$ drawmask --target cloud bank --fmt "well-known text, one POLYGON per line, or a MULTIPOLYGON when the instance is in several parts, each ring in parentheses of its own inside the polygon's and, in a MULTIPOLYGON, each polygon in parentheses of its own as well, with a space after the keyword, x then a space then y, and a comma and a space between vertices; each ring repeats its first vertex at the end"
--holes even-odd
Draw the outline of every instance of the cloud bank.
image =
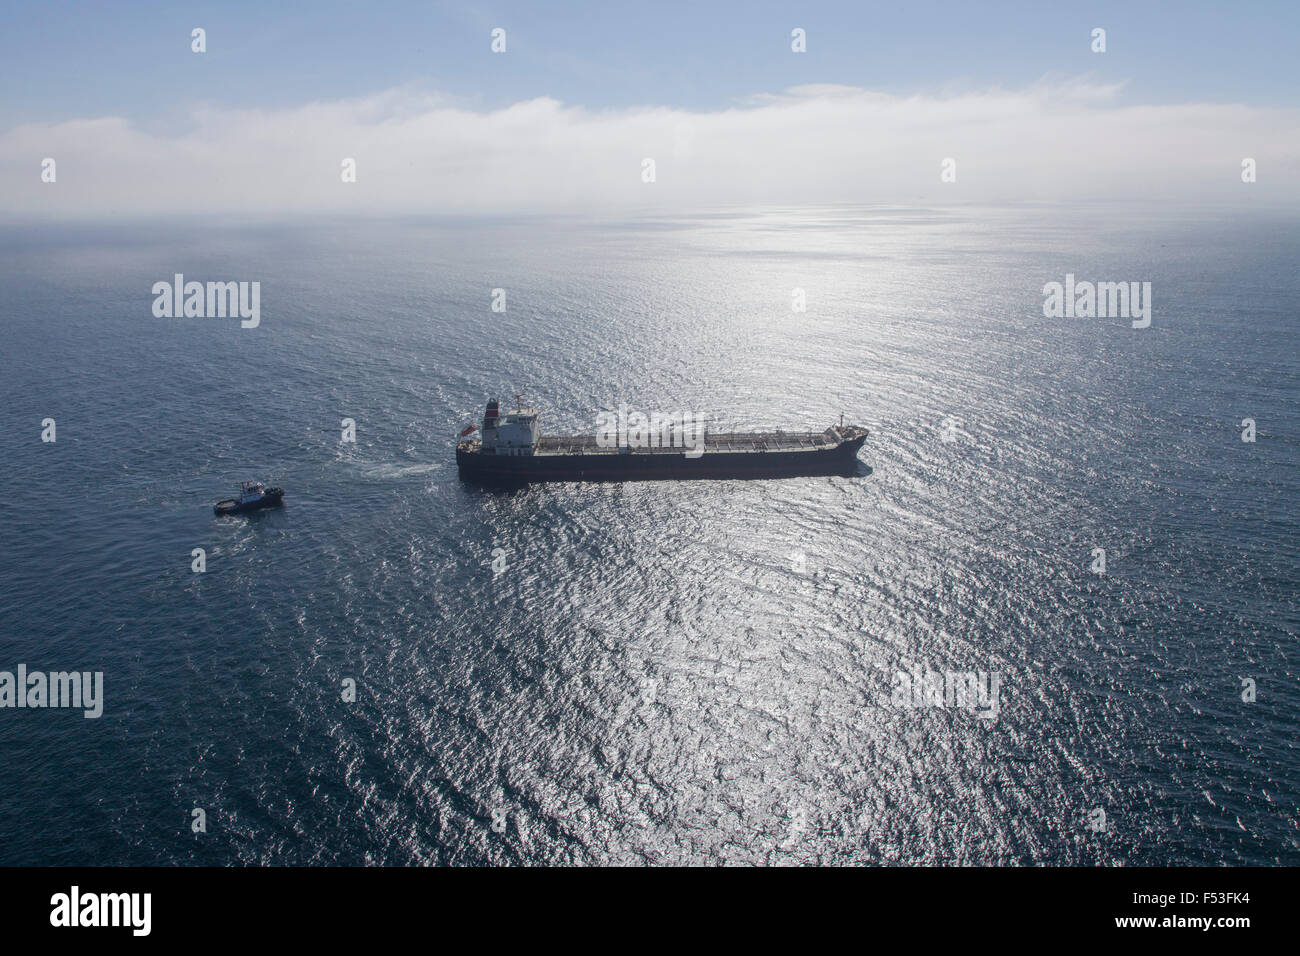
POLYGON ((743 106, 708 113, 658 107, 594 111, 542 97, 483 112, 418 91, 397 89, 373 96, 276 110, 196 109, 184 133, 152 134, 117 116, 22 126, 0 133, 0 211, 21 216, 69 218, 207 212, 269 214, 352 211, 381 214, 564 211, 610 213, 756 203, 1231 199, 1253 189, 1253 200, 1292 202, 1300 199, 1300 110, 1212 104, 1121 105, 1118 87, 1076 81, 945 95, 891 95, 854 88, 818 84, 755 97, 743 106), (1242 184, 1242 159, 1256 160, 1258 183, 1242 184), (56 182, 42 182, 42 161, 55 159, 56 182), (941 182, 943 160, 954 159, 956 182, 941 182), (356 183, 342 182, 342 163, 355 159, 356 183), (642 181, 646 158, 655 160, 655 182, 642 181))

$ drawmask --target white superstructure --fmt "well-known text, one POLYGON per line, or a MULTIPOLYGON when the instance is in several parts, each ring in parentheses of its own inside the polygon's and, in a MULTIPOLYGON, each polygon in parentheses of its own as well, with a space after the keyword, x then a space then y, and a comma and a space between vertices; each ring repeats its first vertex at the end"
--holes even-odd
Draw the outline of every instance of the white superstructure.
POLYGON ((484 454, 530 456, 534 454, 538 438, 538 414, 536 409, 518 404, 516 410, 502 415, 496 399, 490 399, 482 425, 481 447, 484 454))

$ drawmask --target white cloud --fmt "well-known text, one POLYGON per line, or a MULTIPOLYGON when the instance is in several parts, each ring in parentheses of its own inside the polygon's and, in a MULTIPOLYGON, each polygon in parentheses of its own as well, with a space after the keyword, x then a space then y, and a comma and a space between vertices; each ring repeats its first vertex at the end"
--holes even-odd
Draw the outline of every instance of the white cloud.
POLYGON ((873 202, 1168 198, 1190 200, 1239 196, 1244 188, 1275 202, 1300 200, 1300 117, 1296 110, 1213 104, 1121 105, 1117 86, 1059 80, 1024 89, 900 96, 834 85, 813 85, 755 97, 741 107, 711 112, 650 108, 593 111, 542 97, 484 113, 439 96, 400 89, 369 97, 276 110, 199 109, 185 133, 156 136, 115 117, 25 125, 0 134, 0 209, 21 215, 71 217, 189 212, 281 213, 344 210, 380 213, 573 210, 609 212, 702 207, 734 203, 873 202), (1260 181, 1247 187, 1239 179, 1243 157, 1257 159, 1260 181), (348 156, 357 160, 358 183, 340 182, 341 161, 348 156), (940 163, 947 156, 957 161, 957 183, 940 183, 940 163), (41 160, 57 160, 57 184, 41 183, 41 160), (641 182, 642 158, 656 159, 657 183, 641 182))

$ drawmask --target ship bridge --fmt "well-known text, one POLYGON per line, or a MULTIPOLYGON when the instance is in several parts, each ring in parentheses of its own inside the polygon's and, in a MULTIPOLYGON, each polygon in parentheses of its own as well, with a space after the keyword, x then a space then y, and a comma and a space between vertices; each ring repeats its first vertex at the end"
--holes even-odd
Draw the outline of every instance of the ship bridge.
POLYGON ((481 449, 484 454, 526 456, 534 454, 538 440, 538 413, 535 408, 522 406, 517 396, 517 408, 512 412, 501 413, 498 399, 489 399, 482 426, 481 449))

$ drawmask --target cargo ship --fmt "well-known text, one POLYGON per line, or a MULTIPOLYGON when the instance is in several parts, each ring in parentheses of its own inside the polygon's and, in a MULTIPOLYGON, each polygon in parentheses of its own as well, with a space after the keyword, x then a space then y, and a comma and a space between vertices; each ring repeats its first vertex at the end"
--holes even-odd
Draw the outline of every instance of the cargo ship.
POLYGON ((549 481, 604 481, 773 478, 818 475, 855 475, 860 472, 857 456, 868 434, 866 428, 840 423, 821 432, 766 432, 707 434, 701 424, 694 435, 666 429, 615 429, 615 435, 551 436, 540 433, 538 410, 524 406, 517 396, 515 411, 502 413, 498 399, 489 399, 481 426, 471 425, 461 432, 456 451, 460 479, 485 483, 523 483, 549 481))

